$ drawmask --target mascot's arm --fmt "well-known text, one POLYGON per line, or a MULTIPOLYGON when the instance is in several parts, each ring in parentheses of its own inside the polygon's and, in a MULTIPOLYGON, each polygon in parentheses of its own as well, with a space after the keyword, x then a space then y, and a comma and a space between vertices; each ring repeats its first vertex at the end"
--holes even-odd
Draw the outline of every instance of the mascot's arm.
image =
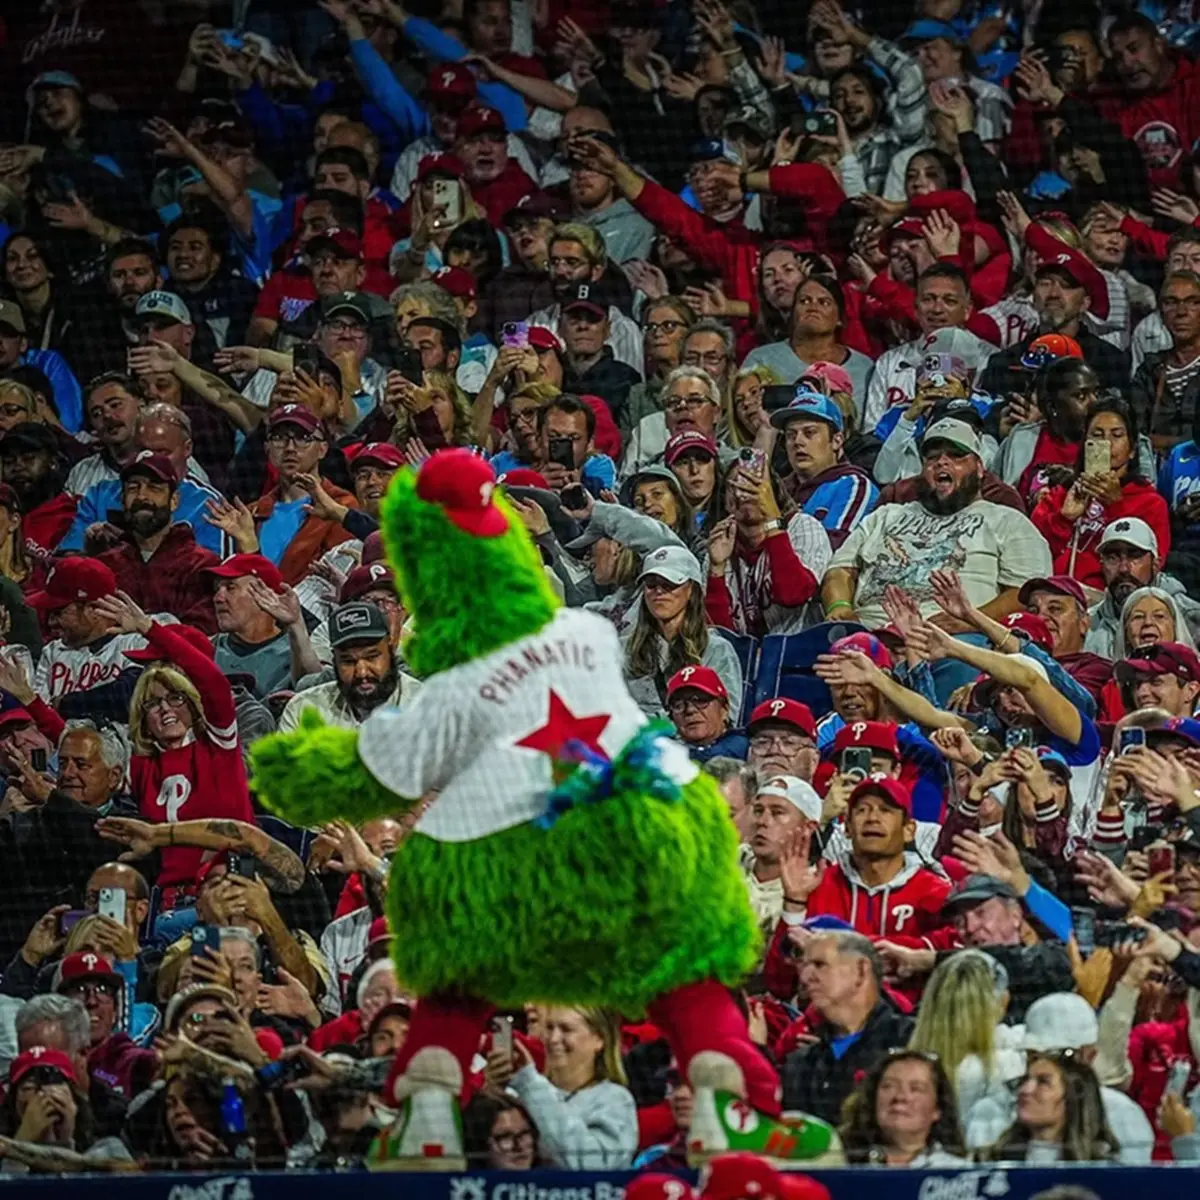
POLYGON ((358 731, 327 726, 316 711, 307 708, 301 715, 299 728, 292 733, 268 735, 255 743, 251 749, 252 787, 262 804, 277 815, 299 826, 317 826, 339 817, 356 824, 386 815, 397 815, 416 804, 418 799, 400 797, 378 781, 363 764, 358 753, 358 731))

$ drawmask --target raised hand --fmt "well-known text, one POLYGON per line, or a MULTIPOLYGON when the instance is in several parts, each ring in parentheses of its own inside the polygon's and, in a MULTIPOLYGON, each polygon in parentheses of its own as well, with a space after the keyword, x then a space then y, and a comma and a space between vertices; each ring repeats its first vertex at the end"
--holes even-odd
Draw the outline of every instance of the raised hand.
POLYGON ((635 290, 639 290, 650 300, 658 300, 669 294, 670 288, 665 275, 661 269, 645 260, 630 260, 622 265, 630 284, 635 290))
POLYGON ((930 740, 948 760, 973 768, 984 756, 971 740, 966 731, 960 727, 947 727, 935 730, 930 735, 930 740))
POLYGON ((258 370, 260 365, 258 348, 247 346, 230 346, 216 351, 212 358, 213 366, 220 372, 249 373, 258 370))
POLYGON ((245 548, 251 546, 257 548, 257 535, 255 517, 239 497, 230 502, 221 497, 217 497, 207 503, 206 511, 209 522, 228 534, 237 544, 241 552, 252 552, 245 548))
POLYGON ((932 211, 922 224, 922 231, 924 238, 935 258, 944 258, 957 256, 961 243, 961 228, 945 209, 937 209, 932 211))
POLYGON ((1193 224, 1200 215, 1200 207, 1195 200, 1188 196, 1168 189, 1163 188, 1154 190, 1151 197, 1151 206, 1157 214, 1187 225, 1193 224))
POLYGON ((151 629, 152 620, 132 599, 126 592, 119 591, 113 595, 102 597, 93 602, 94 609, 109 622, 112 630, 124 633, 136 633, 144 635, 151 629))
POLYGON ((1056 85, 1044 61, 1038 56, 1031 54, 1023 54, 1014 72, 1018 92, 1021 97, 1035 103, 1041 103, 1057 108, 1064 98, 1063 90, 1056 85))
POLYGON ((144 127, 153 140, 157 142, 161 153, 171 158, 186 158, 193 147, 191 142, 171 123, 156 117, 149 120, 144 127))
POLYGON ((943 611, 956 619, 970 624, 975 610, 967 596, 959 576, 956 572, 945 570, 936 570, 931 573, 930 581, 935 600, 943 611))
POLYGON ((825 682, 832 685, 870 685, 879 674, 879 670, 867 655, 859 651, 847 649, 833 654, 819 655, 814 667, 814 673, 825 682))
POLYGON ((894 584, 888 584, 882 600, 882 606, 889 619, 906 641, 911 630, 921 622, 922 618, 919 606, 910 593, 894 584))
POLYGON ((725 568, 732 557, 736 538, 736 520, 730 516, 714 525, 709 534, 708 545, 710 568, 720 568, 713 573, 723 574, 725 568))
POLYGON ((1001 211, 1004 225, 1019 241, 1023 240, 1025 232, 1032 220, 1015 194, 1010 191, 1003 190, 997 193, 997 203, 1001 211))
POLYGON ((809 861, 812 833, 811 828, 796 829, 789 835, 783 846, 780 858, 780 879, 785 902, 804 904, 813 891, 818 887, 824 876, 825 865, 823 861, 814 866, 809 861))
POLYGON ((302 612, 299 600, 294 590, 286 584, 281 592, 276 592, 256 577, 248 577, 248 587, 251 597, 260 608, 283 627, 295 626, 302 619, 302 612))
POLYGON ((172 373, 181 357, 173 347, 161 342, 154 342, 147 344, 130 347, 126 353, 127 360, 130 370, 138 376, 172 373))
POLYGON ((88 230, 95 219, 91 210, 79 197, 73 188, 68 194, 69 198, 68 202, 43 202, 41 206, 42 216, 55 228, 79 230, 88 230))

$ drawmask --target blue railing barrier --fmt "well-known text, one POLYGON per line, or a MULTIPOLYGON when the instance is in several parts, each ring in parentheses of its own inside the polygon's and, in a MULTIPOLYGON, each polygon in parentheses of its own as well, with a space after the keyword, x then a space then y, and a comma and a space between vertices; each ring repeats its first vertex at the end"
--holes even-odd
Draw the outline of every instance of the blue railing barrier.
MULTIPOLYGON (((38 1176, 0 1173, 0 1196, 5 1200, 48 1200, 52 1194, 78 1200, 195 1200, 336 1200, 353 1195, 354 1200, 623 1200, 625 1184, 637 1176, 630 1172, 573 1172, 561 1171, 498 1172, 480 1171, 459 1173, 370 1173, 363 1171, 138 1174, 111 1176, 38 1176)), ((1148 1167, 1065 1165, 1054 1167, 985 1166, 956 1171, 928 1171, 867 1167, 813 1171, 809 1173, 827 1186, 834 1200, 1028 1200, 1047 1189, 1069 1184, 1088 1188, 1103 1200, 1197 1200, 1200 1171, 1190 1164, 1165 1164, 1148 1167)))

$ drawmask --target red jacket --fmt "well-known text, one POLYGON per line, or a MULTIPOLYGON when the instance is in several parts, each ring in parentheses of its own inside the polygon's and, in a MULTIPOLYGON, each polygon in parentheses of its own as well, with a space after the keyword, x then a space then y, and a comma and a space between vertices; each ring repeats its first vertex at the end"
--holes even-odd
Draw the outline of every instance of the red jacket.
POLYGON ((1096 550, 1104 529, 1110 523, 1124 517, 1135 517, 1144 520, 1154 532, 1158 542, 1160 560, 1165 559, 1171 544, 1171 530, 1169 512, 1166 502, 1151 483, 1131 482, 1123 486, 1120 501, 1106 507, 1092 499, 1082 516, 1072 524, 1061 515, 1068 489, 1060 486, 1043 490, 1030 519, 1048 541, 1054 560, 1054 573, 1071 576, 1085 585, 1101 590, 1106 587, 1096 550))
POLYGON ((210 635, 216 632, 211 579, 203 573, 207 568, 219 565, 220 560, 212 551, 197 545, 191 527, 185 523, 170 525, 164 540, 147 561, 130 538, 102 553, 98 558, 113 570, 119 588, 125 591, 148 613, 168 613, 210 635))
POLYGON ((24 515, 22 525, 26 546, 36 559, 42 555, 53 553, 73 522, 78 498, 63 493, 39 505, 24 515))

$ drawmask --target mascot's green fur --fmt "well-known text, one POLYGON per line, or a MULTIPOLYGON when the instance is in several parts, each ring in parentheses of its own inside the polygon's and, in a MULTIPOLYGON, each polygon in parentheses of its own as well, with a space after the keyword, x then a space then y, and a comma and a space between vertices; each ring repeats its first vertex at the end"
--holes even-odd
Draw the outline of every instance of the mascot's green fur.
MULTIPOLYGON (((640 1015, 655 997, 684 984, 711 978, 733 986, 754 966, 760 938, 736 861, 736 835, 715 781, 702 774, 673 801, 621 790, 601 803, 571 808, 548 828, 528 823, 469 842, 443 842, 415 832, 396 850, 386 900, 398 977, 419 995, 450 991, 479 996, 507 1009, 529 1002, 612 1006, 630 1016, 640 1015)), ((495 497, 510 526, 500 538, 475 537, 457 528, 438 506, 420 499, 411 469, 395 476, 381 511, 382 533, 403 601, 415 620, 415 633, 404 649, 407 661, 422 678, 449 669, 534 633, 551 620, 558 605, 526 529, 501 495, 495 497)), ((338 817, 356 823, 409 808, 417 799, 397 797, 365 770, 356 751, 357 732, 326 727, 311 713, 297 732, 263 738, 253 749, 254 786, 264 805, 292 822, 312 826, 338 817)))

